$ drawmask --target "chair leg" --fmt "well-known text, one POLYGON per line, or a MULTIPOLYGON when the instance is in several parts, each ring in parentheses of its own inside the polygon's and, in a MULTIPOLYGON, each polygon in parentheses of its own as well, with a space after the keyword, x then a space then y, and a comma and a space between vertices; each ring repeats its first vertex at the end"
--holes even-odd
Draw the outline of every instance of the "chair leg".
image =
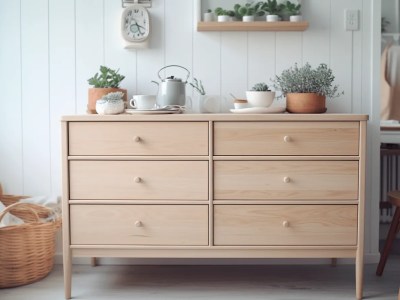
POLYGON ((390 227, 381 256, 376 272, 376 276, 381 276, 383 272, 385 265, 391 249, 392 247, 393 242, 400 227, 400 208, 396 206, 396 210, 391 223, 390 227))

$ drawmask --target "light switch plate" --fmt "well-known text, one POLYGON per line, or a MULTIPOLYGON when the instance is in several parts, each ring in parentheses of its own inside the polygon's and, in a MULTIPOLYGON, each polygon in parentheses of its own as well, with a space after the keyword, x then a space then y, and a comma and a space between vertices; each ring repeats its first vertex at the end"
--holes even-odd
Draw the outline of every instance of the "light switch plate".
POLYGON ((345 30, 350 31, 355 31, 359 30, 359 13, 360 13, 358 9, 345 9, 345 30))

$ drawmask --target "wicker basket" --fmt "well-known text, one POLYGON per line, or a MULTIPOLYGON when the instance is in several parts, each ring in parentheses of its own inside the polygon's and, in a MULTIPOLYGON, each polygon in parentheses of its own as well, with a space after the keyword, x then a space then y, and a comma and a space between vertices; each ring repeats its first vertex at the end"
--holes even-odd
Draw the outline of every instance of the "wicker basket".
POLYGON ((41 222, 38 213, 47 210, 47 216, 51 210, 44 207, 33 204, 21 203, 17 202, 6 207, 0 214, 0 222, 7 212, 16 211, 23 211, 25 215, 21 218, 26 222, 23 224, 8 226, 0 228, 0 288, 8 288, 31 283, 43 278, 52 270, 54 264, 55 244, 55 236, 57 231, 61 225, 61 219, 59 218, 52 222, 41 222))

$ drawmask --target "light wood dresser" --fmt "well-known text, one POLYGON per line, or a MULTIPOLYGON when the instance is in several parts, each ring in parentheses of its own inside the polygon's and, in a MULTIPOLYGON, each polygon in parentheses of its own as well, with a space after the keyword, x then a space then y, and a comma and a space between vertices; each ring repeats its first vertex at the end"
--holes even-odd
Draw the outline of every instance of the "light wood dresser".
POLYGON ((356 272, 356 298, 362 299, 364 226, 366 115, 334 114, 303 115, 289 114, 259 115, 229 114, 183 114, 169 115, 66 116, 62 118, 63 168, 63 237, 65 296, 71 298, 71 257, 198 258, 355 258, 356 272))

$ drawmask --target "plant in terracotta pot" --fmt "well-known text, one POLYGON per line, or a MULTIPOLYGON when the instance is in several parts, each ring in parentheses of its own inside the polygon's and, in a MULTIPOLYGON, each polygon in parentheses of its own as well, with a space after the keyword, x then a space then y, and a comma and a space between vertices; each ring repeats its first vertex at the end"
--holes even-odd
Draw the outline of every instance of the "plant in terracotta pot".
POLYGON ((309 63, 307 63, 302 67, 298 67, 297 62, 294 66, 283 71, 280 76, 276 76, 273 82, 274 89, 281 91, 286 100, 287 111, 293 113, 322 113, 326 112, 326 98, 334 98, 343 95, 344 92, 338 92, 338 85, 332 85, 335 78, 331 69, 326 64, 322 63, 317 67, 313 69, 309 63))
POLYGON ((100 66, 100 73, 96 73, 92 78, 88 79, 88 84, 93 86, 93 88, 89 88, 88 95, 88 107, 87 112, 92 114, 96 114, 96 101, 102 98, 103 96, 113 92, 121 92, 124 94, 123 98, 125 105, 127 102, 127 90, 119 88, 120 83, 126 76, 119 74, 119 70, 113 70, 105 66, 100 66))
POLYGON ((272 104, 275 97, 275 92, 271 91, 267 84, 262 82, 263 83, 258 83, 254 85, 250 91, 246 91, 246 96, 248 103, 251 107, 268 107, 272 104))

